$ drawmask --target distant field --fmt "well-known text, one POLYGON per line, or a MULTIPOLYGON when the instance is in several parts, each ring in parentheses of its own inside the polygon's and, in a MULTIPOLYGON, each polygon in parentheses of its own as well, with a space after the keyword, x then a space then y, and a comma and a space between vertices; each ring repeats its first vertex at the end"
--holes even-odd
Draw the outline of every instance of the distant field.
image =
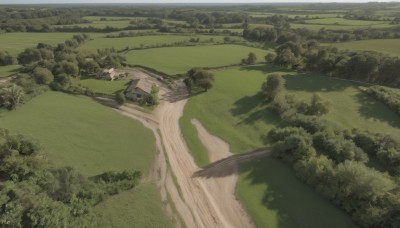
POLYGON ((14 71, 21 67, 20 65, 11 65, 9 66, 0 66, 0 78, 10 76, 12 74, 17 73, 14 71))
MULTIPOLYGON (((68 95, 55 92, 48 92, 32 100, 21 108, 8 113, 3 113, 0 119, 0 127, 8 129, 15 133, 19 132, 28 135, 41 142, 51 162, 58 166, 71 166, 88 176, 96 175, 106 171, 120 171, 126 169, 135 169, 147 173, 151 166, 155 155, 155 142, 151 131, 143 127, 140 123, 121 115, 109 108, 96 103, 86 97, 68 95)), ((164 214, 159 194, 156 185, 152 183, 141 184, 134 189, 112 197, 94 208, 102 227, 172 227, 171 223, 164 214)))
POLYGON ((291 28, 306 28, 312 30, 321 30, 319 29, 324 28, 327 30, 352 30, 357 29, 376 28, 386 28, 393 27, 393 25, 387 24, 380 24, 368 25, 360 26, 362 25, 353 26, 345 25, 325 24, 291 24, 291 28))
POLYGON ((66 25, 56 25, 53 27, 76 27, 74 26, 83 27, 81 28, 92 26, 90 27, 101 28, 106 28, 107 26, 115 28, 124 28, 130 25, 130 21, 128 20, 109 20, 107 21, 94 21, 91 23, 78 24, 66 25))
POLYGON ((94 92, 103 94, 110 97, 114 97, 116 93, 117 92, 126 89, 130 82, 130 80, 117 80, 113 81, 101 80, 89 78, 85 79, 73 79, 73 82, 89 88, 94 91, 94 92))
MULTIPOLYGON (((313 92, 317 92, 327 101, 331 103, 331 111, 325 118, 345 128, 351 129, 355 127, 400 137, 400 120, 397 115, 381 103, 360 92, 355 84, 331 78, 308 75, 302 75, 270 66, 252 66, 239 69, 216 71, 215 87, 208 92, 191 97, 185 108, 183 117, 180 122, 185 139, 190 142, 189 147, 197 163, 201 165, 207 164, 208 159, 197 136, 196 132, 189 119, 198 118, 211 133, 220 137, 229 143, 233 152, 240 153, 252 150, 263 146, 262 138, 280 121, 278 116, 265 108, 262 98, 257 95, 261 85, 269 73, 278 73, 284 75, 288 92, 295 94, 297 99, 309 100, 313 92)), ((252 216, 258 227, 354 227, 350 218, 296 179, 290 168, 279 161, 272 159, 264 159, 241 166, 241 174, 237 189, 237 195, 252 216)))
POLYGON ((236 45, 214 45, 210 46, 182 47, 157 48, 155 49, 140 50, 128 52, 126 55, 128 63, 150 67, 171 75, 185 72, 194 67, 211 67, 222 66, 240 63, 241 59, 247 57, 249 52, 254 52, 257 56, 259 61, 264 61, 264 56, 269 52, 266 50, 236 45))
POLYGON ((400 40, 398 39, 380 39, 376 40, 367 40, 357 41, 326 44, 323 45, 329 45, 337 47, 340 49, 356 50, 369 51, 375 51, 385 53, 387 54, 400 56, 400 40))
POLYGON ((355 26, 365 26, 383 24, 388 24, 385 22, 379 21, 375 21, 357 20, 353 20, 341 18, 325 18, 323 19, 319 19, 307 20, 306 23, 309 24, 317 24, 336 25, 355 26))
MULTIPOLYGON (((114 47, 115 49, 119 50, 123 49, 127 47, 134 48, 138 48, 142 46, 147 46, 167 44, 172 44, 178 42, 188 41, 192 38, 200 38, 200 41, 209 41, 212 37, 214 40, 214 42, 223 42, 224 36, 219 36, 197 35, 192 36, 182 35, 152 35, 150 36, 127 37, 121 38, 97 38, 93 40, 89 41, 79 48, 80 50, 91 51, 96 51, 97 49, 114 47)), ((243 40, 242 38, 236 37, 231 38, 235 40, 243 40)))
MULTIPOLYGON (((20 53, 26 48, 31 47, 35 47, 39 43, 44 43, 48 44, 55 45, 59 43, 64 43, 65 40, 72 38, 73 35, 82 33, 21 33, 10 33, 0 34, 0 50, 8 51, 10 53, 15 55, 20 53)), ((88 34, 93 38, 103 35, 101 34, 88 34)))

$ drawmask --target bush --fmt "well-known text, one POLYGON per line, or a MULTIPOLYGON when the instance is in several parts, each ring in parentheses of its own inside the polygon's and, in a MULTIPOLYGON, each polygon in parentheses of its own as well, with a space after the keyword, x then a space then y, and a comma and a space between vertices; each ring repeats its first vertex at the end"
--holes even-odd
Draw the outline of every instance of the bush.
POLYGON ((115 97, 115 101, 116 100, 118 104, 122 105, 126 102, 126 98, 124 92, 122 91, 118 92, 117 92, 115 97))

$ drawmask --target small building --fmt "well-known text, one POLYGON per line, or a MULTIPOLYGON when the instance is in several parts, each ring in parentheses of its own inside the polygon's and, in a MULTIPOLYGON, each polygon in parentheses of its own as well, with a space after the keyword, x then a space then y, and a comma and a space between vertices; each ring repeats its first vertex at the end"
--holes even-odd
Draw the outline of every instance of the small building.
POLYGON ((133 80, 132 82, 125 92, 125 96, 129 99, 134 101, 138 101, 144 99, 151 96, 152 89, 155 84, 155 83, 145 79, 135 79, 137 80, 133 80))
POLYGON ((116 73, 114 68, 110 68, 112 69, 104 69, 103 71, 99 73, 98 78, 100 79, 114 81, 112 80, 116 79, 116 73))

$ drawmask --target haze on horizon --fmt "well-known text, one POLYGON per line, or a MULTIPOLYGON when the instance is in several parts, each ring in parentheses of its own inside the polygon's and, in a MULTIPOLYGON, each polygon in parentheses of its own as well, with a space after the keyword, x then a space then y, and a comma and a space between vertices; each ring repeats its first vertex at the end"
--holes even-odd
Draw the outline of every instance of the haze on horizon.
POLYGON ((285 2, 290 3, 330 3, 335 2, 348 3, 352 3, 356 2, 360 3, 373 2, 399 2, 400 0, 379 0, 375 1, 367 0, 349 0, 351 1, 345 0, 283 0, 285 1, 277 0, 249 0, 251 1, 245 0, 61 0, 56 2, 53 0, 0 0, 0 4, 64 4, 69 3, 73 4, 82 3, 88 4, 87 3, 139 3, 184 3, 190 4, 191 3, 281 3, 285 2))

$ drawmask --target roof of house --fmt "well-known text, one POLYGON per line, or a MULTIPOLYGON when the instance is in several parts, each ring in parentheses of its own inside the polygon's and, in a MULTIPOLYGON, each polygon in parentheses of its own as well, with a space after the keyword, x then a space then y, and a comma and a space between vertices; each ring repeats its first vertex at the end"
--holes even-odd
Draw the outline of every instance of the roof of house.
POLYGON ((148 80, 144 79, 137 79, 133 81, 132 81, 131 85, 128 87, 127 92, 131 92, 135 89, 138 88, 145 92, 149 94, 151 94, 151 91, 154 83, 148 80))

